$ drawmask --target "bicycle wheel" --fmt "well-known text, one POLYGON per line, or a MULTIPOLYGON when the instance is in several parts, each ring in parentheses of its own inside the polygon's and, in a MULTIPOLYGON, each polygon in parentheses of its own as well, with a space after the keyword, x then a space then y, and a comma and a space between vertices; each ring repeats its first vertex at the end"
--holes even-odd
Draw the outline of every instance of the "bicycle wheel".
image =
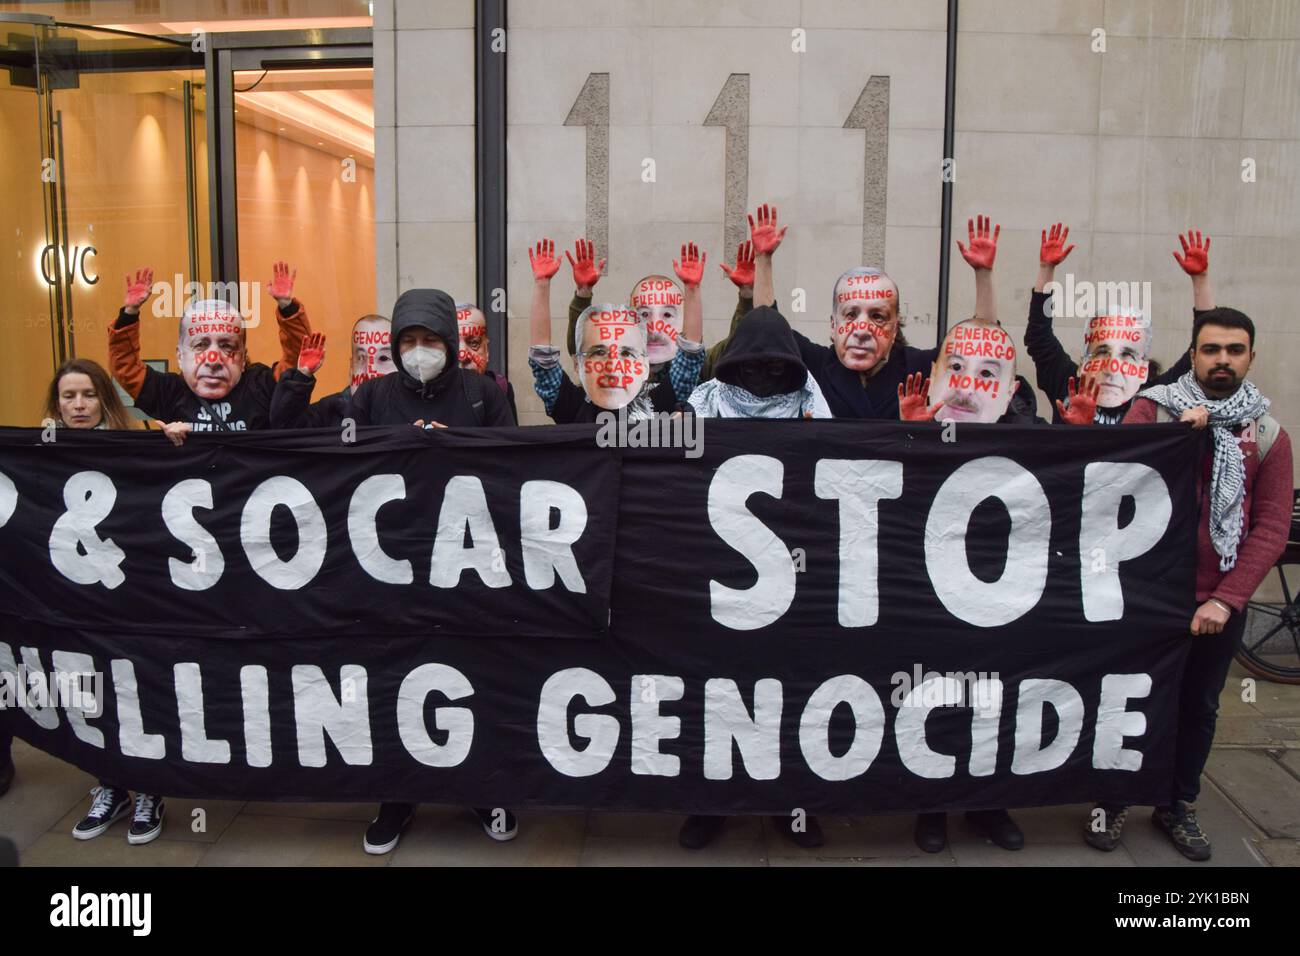
POLYGON ((1300 684, 1300 610, 1287 583, 1284 565, 1278 564, 1277 569, 1284 601, 1282 605, 1267 604, 1262 602, 1249 602, 1247 608, 1247 620, 1236 654, 1237 661, 1250 673, 1271 681, 1289 684, 1300 684))

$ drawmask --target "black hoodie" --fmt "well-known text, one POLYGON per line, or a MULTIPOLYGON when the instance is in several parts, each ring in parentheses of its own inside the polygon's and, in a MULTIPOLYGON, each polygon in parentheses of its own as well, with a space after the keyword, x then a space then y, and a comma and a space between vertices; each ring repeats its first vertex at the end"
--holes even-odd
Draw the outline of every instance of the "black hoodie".
POLYGON ((348 412, 358 425, 387 425, 410 424, 418 420, 450 426, 514 426, 516 422, 503 391, 474 371, 461 369, 457 363, 459 336, 454 300, 442 290, 412 289, 399 296, 392 311, 391 334, 396 372, 363 382, 352 396, 348 412), (408 372, 400 356, 399 344, 403 331, 413 327, 425 328, 437 335, 447 347, 448 359, 441 373, 431 381, 422 383, 408 372))
POLYGON ((777 360, 785 362, 788 373, 775 394, 791 393, 803 388, 807 380, 808 370, 800 354, 798 345, 788 321, 773 307, 761 306, 751 310, 739 324, 723 356, 716 365, 715 376, 718 380, 731 385, 745 387, 739 377, 740 365, 745 362, 777 360))

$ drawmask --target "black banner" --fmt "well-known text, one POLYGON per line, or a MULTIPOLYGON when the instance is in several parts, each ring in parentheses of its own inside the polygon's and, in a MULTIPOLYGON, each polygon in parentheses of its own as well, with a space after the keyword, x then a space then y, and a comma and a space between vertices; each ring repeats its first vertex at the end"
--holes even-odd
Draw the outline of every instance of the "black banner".
POLYGON ((17 735, 118 785, 169 795, 251 799, 412 800, 482 806, 632 808, 721 813, 857 812, 1041 805, 1093 799, 1146 804, 1168 796, 1178 686, 1194 601, 1194 434, 1179 425, 1103 428, 710 420, 684 432, 626 433, 605 426, 194 435, 178 450, 155 434, 80 432, 0 429, 0 656, 2 716, 17 735))

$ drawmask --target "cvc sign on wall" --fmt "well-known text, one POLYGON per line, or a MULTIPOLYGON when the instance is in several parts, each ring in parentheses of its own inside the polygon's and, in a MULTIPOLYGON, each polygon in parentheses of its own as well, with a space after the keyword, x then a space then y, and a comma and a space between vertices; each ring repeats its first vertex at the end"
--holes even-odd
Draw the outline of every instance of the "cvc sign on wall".
POLYGON ((47 244, 38 251, 35 265, 39 277, 45 284, 52 286, 56 284, 56 276, 61 275, 66 276, 75 284, 78 280, 85 285, 92 286, 99 282, 99 276, 90 269, 89 259, 98 255, 97 247, 87 244, 73 246, 67 251, 54 244, 47 244))

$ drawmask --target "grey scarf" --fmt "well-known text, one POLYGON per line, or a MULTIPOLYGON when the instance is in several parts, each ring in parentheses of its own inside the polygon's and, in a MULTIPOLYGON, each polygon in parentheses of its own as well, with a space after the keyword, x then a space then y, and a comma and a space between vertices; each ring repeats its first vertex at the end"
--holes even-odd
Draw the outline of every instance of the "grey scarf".
POLYGON ((688 402, 700 417, 735 418, 831 418, 832 414, 813 376, 808 373, 803 387, 797 391, 765 397, 756 396, 741 387, 712 379, 697 385, 688 402))
POLYGON ((1235 393, 1223 399, 1214 400, 1207 397, 1196 380, 1193 371, 1189 371, 1174 383, 1150 388, 1140 393, 1140 397, 1147 398, 1164 407, 1176 418, 1185 410, 1201 406, 1207 409, 1215 445, 1211 476, 1209 529, 1215 550, 1221 557, 1220 570, 1229 571, 1235 566, 1239 541, 1242 537, 1245 488, 1245 470, 1244 455, 1231 429, 1256 421, 1268 411, 1270 403, 1252 382, 1244 381, 1235 393))

